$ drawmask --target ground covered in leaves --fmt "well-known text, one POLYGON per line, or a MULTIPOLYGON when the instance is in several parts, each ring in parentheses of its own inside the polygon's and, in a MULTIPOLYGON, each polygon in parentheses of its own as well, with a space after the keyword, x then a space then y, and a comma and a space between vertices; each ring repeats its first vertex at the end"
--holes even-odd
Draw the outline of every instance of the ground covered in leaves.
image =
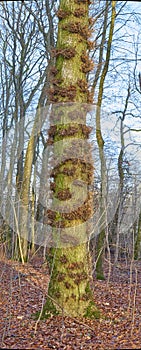
POLYGON ((53 349, 57 350, 90 349, 141 349, 141 262, 134 262, 120 261, 114 269, 109 270, 108 262, 105 261, 105 269, 106 281, 98 281, 94 280, 93 292, 96 303, 103 315, 99 320, 75 319, 70 318, 69 315, 65 316, 54 317, 45 321, 33 319, 33 314, 37 311, 41 310, 47 294, 47 287, 49 280, 47 264, 42 262, 40 258, 36 257, 24 265, 20 263, 7 260, 4 259, 0 261, 0 348, 17 349, 53 349))

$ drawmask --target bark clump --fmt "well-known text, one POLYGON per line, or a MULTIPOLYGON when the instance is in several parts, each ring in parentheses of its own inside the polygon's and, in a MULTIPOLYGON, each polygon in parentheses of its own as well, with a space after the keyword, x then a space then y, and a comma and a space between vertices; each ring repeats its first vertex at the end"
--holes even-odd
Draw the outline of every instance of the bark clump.
POLYGON ((59 190, 57 194, 54 196, 60 200, 66 200, 71 198, 72 196, 70 191, 67 187, 67 189, 59 190))
POLYGON ((82 79, 78 79, 77 83, 82 93, 87 93, 88 88, 88 84, 86 80, 82 79))
POLYGON ((74 101, 74 100, 76 96, 76 86, 72 84, 71 84, 67 86, 59 86, 57 85, 51 88, 50 88, 48 92, 49 92, 50 100, 52 102, 58 102, 58 101, 61 97, 64 98, 64 102, 74 101))
POLYGON ((93 1, 87 0, 75 0, 75 3, 80 4, 81 4, 81 3, 90 5, 92 2, 93 1))
POLYGON ((88 104, 92 104, 93 102, 93 92, 92 92, 88 90, 87 93, 87 102, 88 104))
POLYGON ((74 210, 70 212, 65 212, 60 214, 59 219, 58 216, 58 212, 54 210, 48 209, 45 212, 44 220, 44 224, 48 224, 53 227, 61 227, 59 228, 69 227, 73 226, 73 221, 77 220, 81 220, 83 222, 87 221, 92 215, 93 212, 92 207, 92 195, 88 194, 88 196, 87 198, 82 205, 75 210, 74 210))
POLYGON ((56 14, 60 21, 61 20, 67 18, 70 14, 71 12, 67 10, 64 10, 60 8, 56 13, 56 14))
POLYGON ((64 264, 68 263, 68 260, 65 254, 64 254, 60 257, 60 261, 63 265, 64 264))
POLYGON ((88 50, 93 50, 94 48, 94 41, 88 40, 87 41, 87 46, 88 50))
POLYGON ((72 47, 68 48, 62 49, 55 48, 57 49, 52 49, 52 56, 55 57, 59 57, 57 56, 62 55, 64 58, 69 59, 70 59, 76 55, 76 49, 72 47))
POLYGON ((74 176, 76 169, 74 168, 70 169, 66 168, 64 168, 61 173, 68 176, 72 176, 70 177, 74 176))
POLYGON ((56 186, 55 182, 51 182, 50 185, 50 189, 54 192, 55 192, 56 186))
POLYGON ((82 70, 84 73, 88 73, 88 72, 92 71, 93 67, 94 69, 94 64, 92 60, 90 59, 89 59, 88 55, 83 52, 82 56, 81 54, 81 59, 83 64, 82 65, 82 70))
POLYGON ((62 29, 66 30, 71 33, 79 34, 81 36, 85 39, 87 40, 91 35, 92 32, 91 31, 88 27, 87 25, 83 25, 81 22, 77 21, 78 22, 70 22, 66 24, 65 23, 62 27, 62 29))
POLYGON ((58 72, 57 68, 54 66, 53 65, 50 69, 50 74, 54 76, 56 76, 58 72))
POLYGON ((82 8, 79 8, 74 11, 74 16, 78 18, 81 17, 85 17, 86 13, 86 10, 82 8))
POLYGON ((55 78, 53 79, 52 80, 52 84, 55 86, 59 86, 63 81, 64 80, 57 78, 59 79, 55 78))
MULTIPOLYGON (((60 140, 65 137, 68 137, 76 135, 79 131, 79 133, 81 132, 83 136, 84 139, 88 138, 90 133, 91 133, 92 129, 92 127, 90 127, 84 124, 79 124, 80 123, 76 124, 73 124, 75 125, 69 124, 65 127, 65 125, 60 125, 60 128, 59 125, 54 125, 50 126, 49 131, 48 129, 48 133, 49 139, 50 139, 55 142, 55 137, 56 135, 59 139, 60 140)), ((80 89, 82 89, 86 88, 85 81, 81 80, 80 79, 79 83, 80 89)), ((72 119, 72 114, 71 117, 72 119)))
MULTIPOLYGON (((86 180, 88 185, 90 185, 92 183, 93 177, 93 165, 90 163, 85 163, 85 161, 76 158, 74 159, 71 159, 71 158, 64 161, 59 165, 55 167, 54 168, 51 173, 51 177, 57 178, 55 177, 59 174, 65 174, 69 176, 70 176, 74 175, 76 170, 78 166, 81 166, 82 176, 82 180, 83 180, 85 176, 85 182, 86 180), (71 161, 71 168, 66 168, 68 167, 68 163, 70 163, 71 161)), ((80 186, 82 185, 80 181, 79 183, 79 180, 75 180, 75 184, 78 186, 80 186)))
POLYGON ((65 280, 65 274, 61 272, 59 272, 57 276, 58 283, 59 282, 61 282, 65 280))

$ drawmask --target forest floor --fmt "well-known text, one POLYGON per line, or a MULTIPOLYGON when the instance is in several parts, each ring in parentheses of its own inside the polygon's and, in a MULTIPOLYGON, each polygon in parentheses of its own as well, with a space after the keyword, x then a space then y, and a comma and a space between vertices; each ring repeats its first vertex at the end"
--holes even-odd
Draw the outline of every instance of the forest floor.
POLYGON ((109 270, 107 261, 105 261, 105 281, 96 281, 94 278, 94 285, 93 290, 96 303, 102 313, 102 317, 98 320, 78 319, 73 319, 68 316, 58 316, 44 321, 40 320, 37 321, 33 319, 33 314, 41 309, 47 294, 47 287, 49 280, 47 264, 42 262, 41 258, 36 257, 24 265, 20 263, 4 259, 0 260, 0 348, 17 349, 48 349, 63 350, 83 349, 87 350, 94 349, 113 349, 141 349, 141 261, 129 263, 122 261, 118 262, 116 268, 111 272, 109 282, 108 277, 109 270))

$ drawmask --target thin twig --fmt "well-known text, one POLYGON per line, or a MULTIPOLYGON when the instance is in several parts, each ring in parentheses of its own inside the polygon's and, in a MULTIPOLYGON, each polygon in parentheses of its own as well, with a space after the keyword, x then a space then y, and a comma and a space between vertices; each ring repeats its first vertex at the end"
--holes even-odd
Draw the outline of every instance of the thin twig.
POLYGON ((45 298, 43 294, 42 303, 41 310, 38 318, 35 324, 34 335, 36 335, 38 323, 39 323, 42 316, 43 311, 44 303, 45 298))
POLYGON ((135 322, 135 318, 136 304, 136 298, 137 290, 138 276, 138 272, 136 267, 135 270, 135 288, 133 301, 132 316, 132 320, 131 335, 132 338, 133 334, 134 326, 135 322))

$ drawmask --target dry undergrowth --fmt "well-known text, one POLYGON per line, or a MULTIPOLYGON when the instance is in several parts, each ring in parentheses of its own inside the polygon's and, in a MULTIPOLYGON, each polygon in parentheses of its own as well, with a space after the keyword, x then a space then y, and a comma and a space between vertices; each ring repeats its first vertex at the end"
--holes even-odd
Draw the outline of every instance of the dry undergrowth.
MULTIPOLYGON (((111 275, 109 284, 107 286, 107 281, 94 281, 94 299, 104 316, 99 320, 83 320, 69 318, 69 315, 52 318, 46 321, 41 321, 37 324, 35 320, 31 317, 37 310, 41 309, 47 294, 47 287, 49 279, 47 264, 43 264, 41 258, 35 257, 30 263, 22 264, 4 259, 0 263, 0 277, 1 281, 0 300, 0 348, 21 349, 88 349, 139 349, 141 344, 141 261, 127 264, 124 261, 120 262, 111 275)), ((108 276, 108 265, 105 260, 105 275, 108 276)))

